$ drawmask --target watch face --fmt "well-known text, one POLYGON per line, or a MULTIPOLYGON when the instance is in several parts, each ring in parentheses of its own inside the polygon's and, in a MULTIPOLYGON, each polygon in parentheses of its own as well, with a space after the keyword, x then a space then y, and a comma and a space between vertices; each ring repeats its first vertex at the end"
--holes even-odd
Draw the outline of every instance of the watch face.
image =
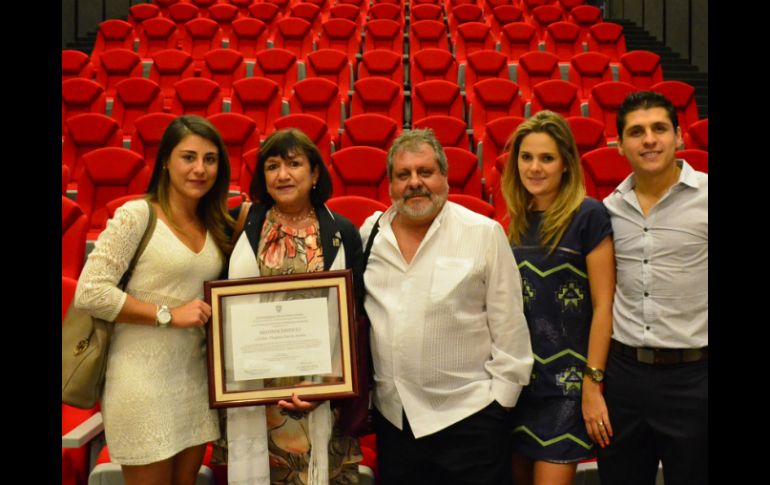
POLYGON ((171 320, 171 316, 170 311, 166 308, 162 308, 158 313, 157 317, 158 321, 161 325, 167 325, 171 320))

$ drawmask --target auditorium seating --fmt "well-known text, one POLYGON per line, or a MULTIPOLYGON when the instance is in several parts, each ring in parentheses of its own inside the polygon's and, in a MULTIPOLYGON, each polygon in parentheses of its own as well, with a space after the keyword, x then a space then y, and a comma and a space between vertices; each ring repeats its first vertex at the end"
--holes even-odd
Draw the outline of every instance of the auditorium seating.
POLYGON ((706 118, 698 121, 690 125, 688 129, 684 132, 683 139, 685 148, 688 149, 693 148, 708 151, 708 119, 706 118))

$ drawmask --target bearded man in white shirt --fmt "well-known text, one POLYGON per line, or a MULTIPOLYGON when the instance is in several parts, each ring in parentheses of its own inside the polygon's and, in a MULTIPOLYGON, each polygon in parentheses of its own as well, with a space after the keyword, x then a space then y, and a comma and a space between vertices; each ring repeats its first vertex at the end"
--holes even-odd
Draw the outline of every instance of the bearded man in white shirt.
POLYGON ((374 370, 374 424, 377 435, 378 464, 383 485, 450 484, 508 485, 511 481, 510 434, 508 411, 515 405, 523 386, 528 385, 533 361, 529 334, 524 315, 519 270, 500 224, 448 201, 447 161, 443 149, 431 130, 408 130, 393 142, 388 155, 388 174, 393 205, 386 212, 373 214, 361 227, 362 238, 370 248, 365 278, 366 288, 365 307, 371 322, 371 345, 374 370), (376 224, 377 231, 369 242, 376 224))

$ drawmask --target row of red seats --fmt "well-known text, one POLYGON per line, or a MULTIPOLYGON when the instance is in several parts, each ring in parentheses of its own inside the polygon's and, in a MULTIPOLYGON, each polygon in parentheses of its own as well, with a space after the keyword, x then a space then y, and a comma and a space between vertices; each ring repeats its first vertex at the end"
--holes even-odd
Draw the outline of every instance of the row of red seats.
MULTIPOLYGON (((332 18, 321 23, 317 29, 308 21, 298 17, 285 17, 271 26, 255 18, 240 18, 225 27, 210 19, 200 18, 190 20, 179 28, 170 20, 163 17, 156 17, 143 22, 137 30, 127 22, 115 19, 101 22, 90 58, 93 65, 97 67, 103 54, 115 49, 135 50, 141 59, 149 59, 155 52, 166 49, 178 49, 190 53, 195 61, 199 61, 208 50, 224 47, 240 51, 246 56, 267 46, 288 49, 302 59, 316 49, 331 48, 343 51, 352 59, 364 52, 376 49, 389 49, 400 54, 404 52, 404 23, 385 18, 369 20, 362 24, 343 18, 332 18)), ((411 53, 430 47, 449 49, 451 45, 458 61, 463 61, 471 52, 481 49, 498 49, 514 62, 522 52, 535 50, 542 44, 543 50, 557 54, 561 61, 566 61, 573 55, 587 50, 606 53, 611 56, 612 62, 620 62, 620 56, 626 51, 622 27, 612 23, 598 23, 587 29, 585 36, 578 25, 561 21, 550 24, 540 35, 534 26, 520 21, 509 22, 494 29, 490 24, 479 22, 466 22, 448 30, 443 21, 427 19, 413 22, 409 26, 408 45, 411 53)), ((313 8, 313 4, 297 4, 313 8)))

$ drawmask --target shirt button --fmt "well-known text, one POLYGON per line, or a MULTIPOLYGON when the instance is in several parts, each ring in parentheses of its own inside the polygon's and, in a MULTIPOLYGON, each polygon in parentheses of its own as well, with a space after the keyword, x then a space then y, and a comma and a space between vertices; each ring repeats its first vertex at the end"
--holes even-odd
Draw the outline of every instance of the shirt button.
POLYGON ((649 326, 644 327, 647 329, 645 330, 650 330, 651 327, 649 326))
POLYGON ((644 292, 644 297, 648 297, 649 295, 649 293, 648 292, 644 292))
POLYGON ((648 228, 646 227, 644 228, 643 229, 644 232, 648 232, 648 228))
POLYGON ((645 264, 649 263, 648 262, 648 259, 644 259, 643 262, 645 264))

